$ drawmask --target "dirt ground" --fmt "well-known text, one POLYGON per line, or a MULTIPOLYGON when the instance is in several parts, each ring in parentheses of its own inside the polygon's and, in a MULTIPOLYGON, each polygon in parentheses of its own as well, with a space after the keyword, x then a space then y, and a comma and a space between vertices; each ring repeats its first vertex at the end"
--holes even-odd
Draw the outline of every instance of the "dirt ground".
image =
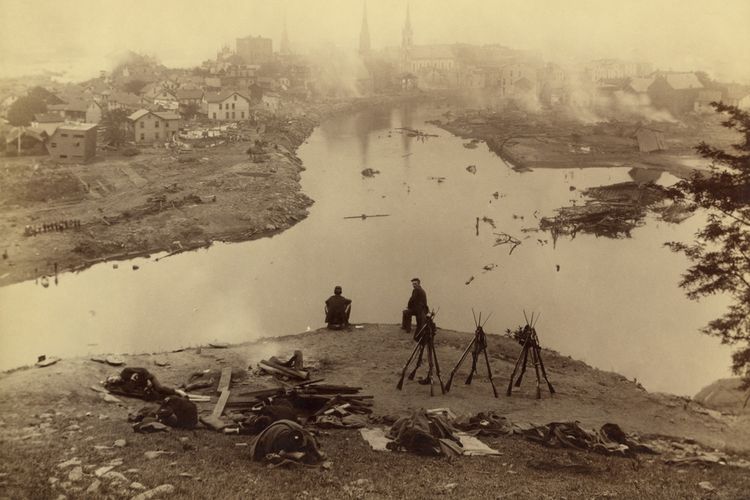
MULTIPOLYGON (((0 286, 53 273, 57 264, 58 271, 81 268, 106 258, 119 258, 163 251, 180 251, 209 245, 215 240, 246 240, 282 230, 305 218, 312 201, 299 190, 301 162, 275 137, 265 161, 253 161, 245 152, 249 143, 239 142, 186 154, 179 154, 163 150, 145 150, 137 156, 127 157, 111 155, 86 165, 55 165, 47 159, 4 159, 0 203, 0 232, 7 257, 0 263, 0 286), (40 228, 45 224, 80 219, 80 226, 25 235, 25 226, 40 228)), ((312 130, 313 122, 296 123, 298 136, 293 138, 295 148, 312 130)))
MULTIPOLYGON (((484 439, 501 453, 500 457, 425 458, 410 454, 372 451, 356 430, 318 430, 318 441, 333 466, 329 469, 269 469, 248 459, 249 436, 226 435, 203 429, 144 435, 132 432, 126 414, 145 405, 141 400, 121 398, 121 403, 105 402, 103 394, 90 388, 121 369, 82 358, 62 360, 45 368, 29 367, 0 374, 0 498, 128 498, 161 485, 171 485, 169 497, 182 498, 424 498, 439 495, 462 498, 745 498, 750 482, 746 469, 725 465, 683 466, 667 465, 662 455, 641 455, 636 459, 608 457, 585 451, 550 449, 517 436, 484 439), (148 451, 167 452, 155 458, 147 458, 148 451), (101 467, 113 467, 102 474, 101 467)), ((510 398, 503 393, 520 348, 514 340, 490 334, 488 347, 495 382, 501 395, 497 400, 482 369, 469 387, 461 383, 470 366, 465 361, 449 394, 430 397, 428 388, 408 380, 401 392, 394 388, 414 343, 397 325, 364 325, 346 332, 321 330, 218 349, 205 347, 177 352, 123 356, 128 366, 146 366, 163 383, 174 386, 184 383, 193 372, 230 366, 238 379, 231 387, 232 392, 280 386, 276 380, 255 370, 258 361, 274 355, 284 358, 301 349, 312 378, 324 378, 326 383, 357 386, 374 398, 374 416, 402 416, 417 408, 449 408, 458 415, 493 410, 518 423, 543 423, 577 420, 590 429, 610 421, 645 440, 669 436, 681 443, 699 443, 703 448, 746 458, 750 449, 750 428, 747 415, 726 415, 706 410, 690 400, 662 394, 651 394, 618 374, 600 371, 546 349, 542 355, 557 394, 536 399, 534 378, 530 373, 510 398)), ((439 330, 435 343, 444 381, 473 334, 439 330)), ((198 405, 202 413, 210 413, 216 398, 198 405)))

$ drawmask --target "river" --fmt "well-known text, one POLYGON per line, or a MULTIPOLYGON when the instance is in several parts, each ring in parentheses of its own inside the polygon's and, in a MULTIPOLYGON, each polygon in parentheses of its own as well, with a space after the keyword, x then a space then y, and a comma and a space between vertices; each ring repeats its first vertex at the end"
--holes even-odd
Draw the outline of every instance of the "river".
MULTIPOLYGON (((424 121, 445 109, 411 104, 335 117, 324 122, 297 151, 307 169, 302 176, 302 188, 315 202, 307 219, 279 235, 245 243, 222 244, 157 261, 153 257, 99 265, 75 274, 63 274, 46 289, 33 280, 0 288, 0 370, 33 363, 39 354, 61 357, 109 352, 128 353, 156 352, 220 341, 233 343, 315 329, 323 325, 323 303, 337 284, 353 302, 352 322, 397 323, 410 294, 410 278, 420 276, 439 327, 473 332, 472 308, 489 320, 484 329, 496 335, 525 323, 523 313, 541 315, 537 327, 542 345, 605 370, 614 370, 639 381, 649 390, 691 395, 715 379, 729 375, 730 350, 697 330, 720 312, 726 303, 720 298, 695 302, 687 300, 677 285, 687 260, 663 247, 665 240, 689 241, 700 222, 694 218, 675 226, 650 218, 628 238, 615 240, 582 235, 553 242, 547 233, 521 231, 538 225, 537 218, 580 199, 580 191, 586 187, 630 180, 627 168, 543 169, 519 174, 483 145, 469 150, 462 140, 424 121), (511 253, 508 245, 495 246, 497 232, 515 236, 523 242, 511 253), (439 137, 409 137, 397 128, 412 127, 439 137), (495 228, 483 221, 476 230, 476 217, 492 218, 495 228), (362 214, 381 214, 387 217, 344 219, 362 214), (369 178, 360 173, 367 167, 380 172, 369 178), (476 173, 465 170, 474 164, 476 173)), ((665 173, 658 182, 667 183, 675 180, 665 173)))

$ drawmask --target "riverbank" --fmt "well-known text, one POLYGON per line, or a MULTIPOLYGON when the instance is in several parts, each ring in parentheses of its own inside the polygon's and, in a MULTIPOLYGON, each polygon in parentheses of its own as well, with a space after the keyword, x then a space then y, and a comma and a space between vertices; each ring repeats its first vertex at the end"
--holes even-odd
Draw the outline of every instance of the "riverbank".
POLYGON ((295 152, 323 119, 334 115, 405 100, 425 98, 422 94, 384 96, 312 103, 283 119, 269 115, 252 127, 240 127, 230 140, 216 146, 184 153, 162 149, 143 148, 137 156, 125 156, 116 152, 101 152, 95 161, 86 165, 56 165, 46 157, 4 158, 0 186, 0 231, 3 242, 3 257, 0 263, 0 286, 86 268, 100 262, 161 253, 176 253, 209 246, 216 241, 245 241, 277 234, 304 219, 313 200, 300 191, 300 173, 305 169, 295 152), (256 140, 264 143, 256 147, 256 140))
MULTIPOLYGON (((502 456, 461 458, 453 461, 371 451, 356 430, 322 430, 317 438, 332 464, 331 469, 270 469, 249 461, 246 444, 250 437, 218 434, 205 429, 154 434, 134 434, 127 420, 128 412, 141 408, 143 401, 124 398, 121 403, 107 402, 102 394, 89 388, 120 369, 83 358, 74 358, 43 368, 27 367, 0 374, 1 414, 0 488, 11 498, 81 498, 92 495, 115 498, 133 497, 140 487, 150 489, 166 483, 174 486, 173 496, 190 498, 260 496, 267 498, 349 498, 352 491, 365 498, 425 497, 438 494, 472 499, 506 493, 515 498, 538 498, 544 494, 572 498, 620 497, 700 498, 708 492, 698 484, 707 482, 723 498, 742 498, 750 484, 745 469, 723 465, 682 466, 667 465, 662 455, 643 455, 636 461, 577 451, 551 449, 514 437, 482 438, 502 456), (153 459, 144 458, 147 451, 167 452, 153 459), (96 474, 101 467, 112 467, 113 474, 96 474)), ((373 398, 373 416, 401 416, 417 408, 448 407, 457 415, 493 410, 520 424, 578 420, 589 429, 611 421, 644 440, 669 438, 690 449, 692 443, 741 457, 750 452, 750 430, 746 418, 710 412, 688 399, 662 394, 651 394, 620 375, 591 368, 583 363, 544 349, 542 357, 557 394, 536 399, 532 373, 509 398, 502 393, 521 347, 513 340, 490 334, 488 348, 495 381, 502 396, 496 400, 482 368, 469 386, 456 382, 449 394, 430 397, 428 388, 408 380, 400 392, 394 387, 414 343, 395 325, 365 325, 347 332, 320 330, 218 349, 209 347, 157 354, 121 355, 127 366, 145 366, 165 384, 175 386, 187 382, 192 373, 231 367, 237 381, 232 390, 248 391, 280 385, 270 377, 253 371, 259 361, 274 355, 284 358, 301 349, 312 379, 324 378, 327 383, 357 386, 373 398)), ((471 333, 440 330, 435 343, 445 380, 471 337, 471 333)), ((217 397, 210 403, 199 403, 200 411, 210 414, 217 397)), ((465 361, 456 377, 462 382, 470 366, 465 361)))

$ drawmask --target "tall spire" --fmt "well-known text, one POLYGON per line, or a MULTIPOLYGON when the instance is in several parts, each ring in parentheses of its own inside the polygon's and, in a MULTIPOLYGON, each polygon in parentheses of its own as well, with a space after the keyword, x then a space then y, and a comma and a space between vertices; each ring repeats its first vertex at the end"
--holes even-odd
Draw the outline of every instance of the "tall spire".
POLYGON ((363 9, 363 14, 361 30, 360 34, 359 51, 360 54, 364 55, 369 53, 371 49, 369 29, 367 18, 366 2, 364 2, 363 9))
POLYGON ((413 46, 413 34, 410 19, 410 12, 409 3, 407 3, 406 19, 404 27, 402 31, 402 47, 407 48, 413 46))
POLYGON ((280 45, 280 53, 283 55, 290 55, 290 50, 289 43, 287 31, 286 14, 284 12, 283 21, 283 26, 282 37, 280 45))

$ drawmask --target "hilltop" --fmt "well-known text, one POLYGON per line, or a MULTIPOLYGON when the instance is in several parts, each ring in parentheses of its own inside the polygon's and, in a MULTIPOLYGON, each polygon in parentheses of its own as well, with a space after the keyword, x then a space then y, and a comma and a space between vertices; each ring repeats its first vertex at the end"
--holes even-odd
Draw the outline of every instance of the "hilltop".
MULTIPOLYGON (((489 438, 487 444, 501 451, 501 457, 466 457, 453 461, 371 451, 356 430, 321 431, 318 436, 322 449, 333 464, 331 469, 271 470, 249 461, 245 444, 250 436, 229 436, 202 429, 145 435, 133 433, 126 415, 144 405, 141 400, 125 399, 122 406, 107 402, 91 387, 120 369, 79 357, 42 368, 23 368, 0 374, 2 429, 0 460, 0 484, 10 498, 83 497, 96 481, 97 495, 110 498, 130 497, 139 492, 127 485, 136 481, 151 489, 166 482, 175 486, 175 497, 190 498, 257 496, 268 498, 426 497, 437 493, 467 498, 507 494, 514 497, 537 498, 544 493, 574 498, 603 496, 689 498, 706 494, 699 481, 719 485, 723 496, 740 497, 750 484, 744 469, 726 466, 676 468, 651 455, 635 461, 570 450, 553 450, 515 437, 489 438), (58 465, 75 458, 82 470, 71 479, 69 470, 58 465), (98 479, 94 470, 112 463, 117 474, 98 479), (152 460, 144 459, 144 452, 159 450, 170 452, 152 460), (112 445, 122 438, 125 447, 112 445)), ((312 378, 324 378, 327 383, 361 387, 364 394, 373 395, 375 417, 402 416, 417 408, 449 408, 457 415, 493 410, 515 422, 540 424, 577 420, 590 429, 611 421, 643 438, 669 436, 678 441, 743 455, 750 451, 750 429, 746 420, 707 410, 691 400, 664 394, 652 394, 619 374, 594 369, 583 363, 544 349, 542 356, 557 393, 536 399, 533 371, 510 398, 503 393, 520 348, 514 340, 489 334, 489 354, 500 397, 495 400, 482 366, 470 387, 462 383, 470 365, 465 361, 449 394, 430 397, 428 388, 407 380, 402 392, 394 388, 414 342, 395 325, 367 325, 347 331, 320 330, 222 348, 205 347, 177 352, 122 356, 128 366, 145 366, 166 385, 178 386, 194 372, 230 366, 242 375, 232 389, 249 390, 279 386, 275 380, 254 370, 259 360, 275 355, 283 358, 301 349, 312 378)), ((440 330, 435 341, 444 381, 471 338, 471 333, 440 330)), ((215 402, 199 407, 208 413, 215 402)))

